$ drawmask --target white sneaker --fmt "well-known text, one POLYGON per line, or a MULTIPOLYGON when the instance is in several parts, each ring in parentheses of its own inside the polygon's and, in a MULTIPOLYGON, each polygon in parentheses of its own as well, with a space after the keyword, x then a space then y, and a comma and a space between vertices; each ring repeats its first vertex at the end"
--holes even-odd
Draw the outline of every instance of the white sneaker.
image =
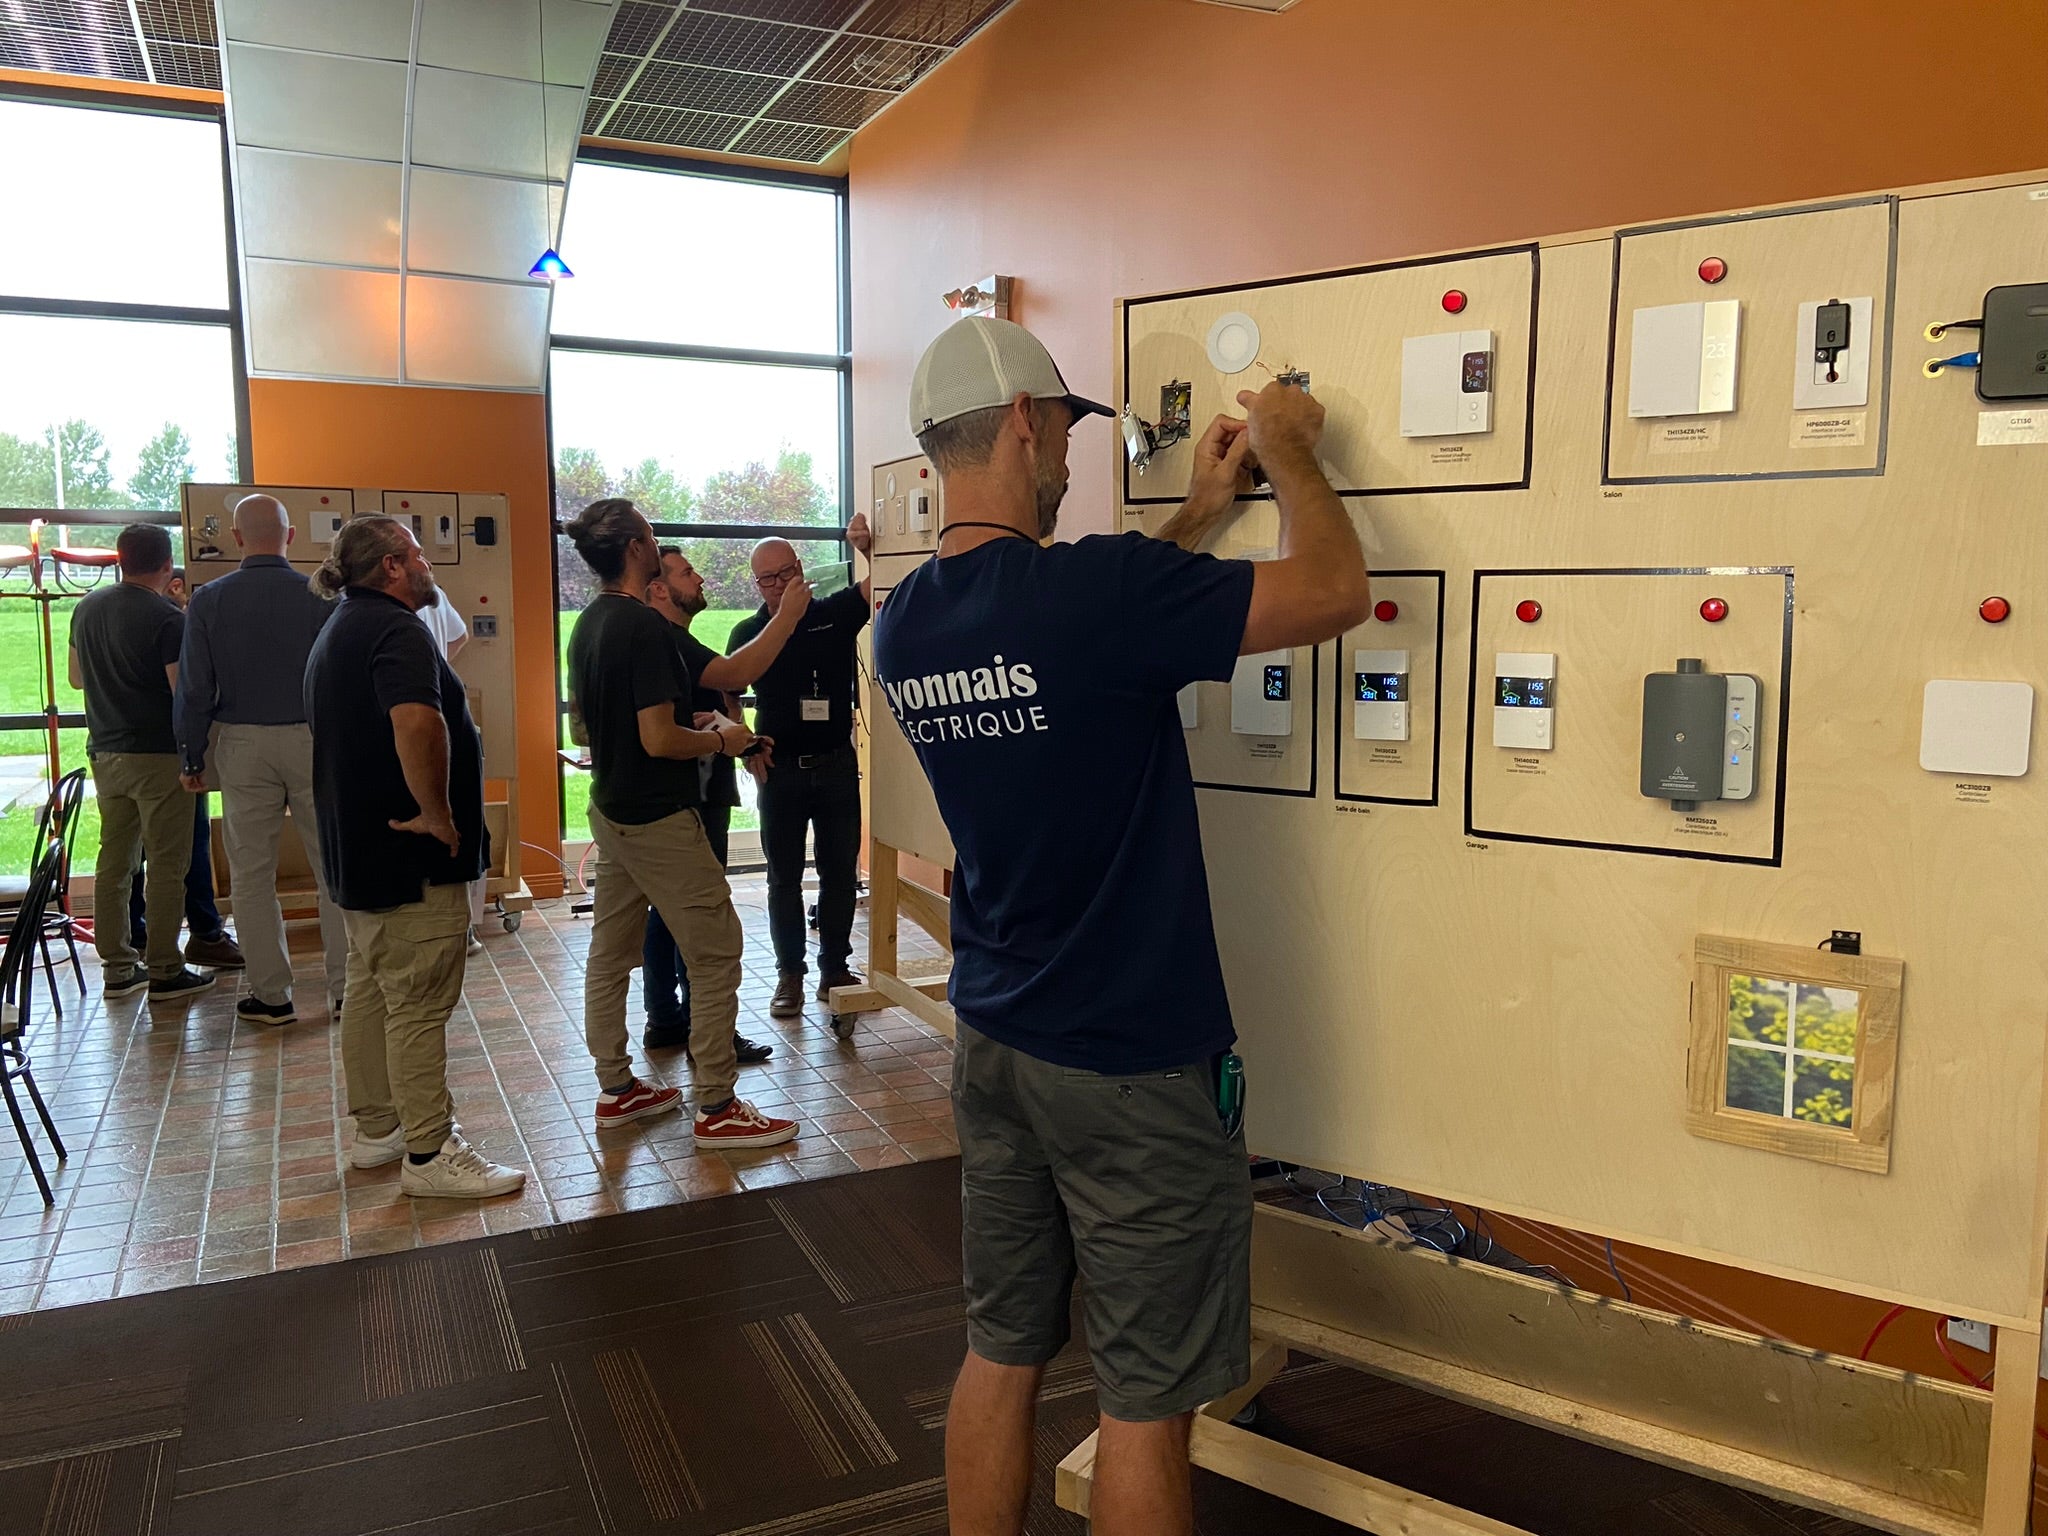
POLYGON ((365 1137, 358 1131, 348 1153, 348 1162, 355 1168, 365 1170, 386 1166, 404 1156, 406 1149, 402 1125, 381 1137, 365 1137))
POLYGON ((471 956, 477 955, 484 952, 485 946, 475 928, 471 927, 468 932, 466 953, 471 956))
POLYGON ((487 1160, 457 1133, 451 1133, 438 1154, 426 1164, 407 1162, 401 1174, 400 1192, 412 1197, 487 1198, 511 1193, 523 1187, 527 1176, 524 1170, 498 1165, 487 1160))

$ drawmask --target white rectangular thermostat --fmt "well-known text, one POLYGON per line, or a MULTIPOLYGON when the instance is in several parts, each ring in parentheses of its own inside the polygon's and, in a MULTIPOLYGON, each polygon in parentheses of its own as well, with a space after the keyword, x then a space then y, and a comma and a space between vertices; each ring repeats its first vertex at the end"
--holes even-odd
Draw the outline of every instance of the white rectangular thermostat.
POLYGON ((1924 687, 1920 765, 1930 772, 2018 778, 2028 772, 2034 694, 2030 684, 2002 681, 1930 680, 1924 687))
POLYGON ((1354 739, 1404 743, 1410 739, 1409 698, 1410 652, 1403 650, 1359 650, 1354 652, 1353 682, 1354 696, 1354 739))
POLYGON ((1490 433, 1493 390, 1494 334, 1489 330, 1472 330, 1408 337, 1403 340, 1400 433, 1405 438, 1490 433))
POLYGON ((1551 750, 1554 744, 1556 658, 1554 654, 1532 653, 1497 653, 1495 667, 1495 698, 1493 738, 1496 747, 1524 750, 1551 750))
POLYGON ((1198 684, 1192 683, 1178 691, 1176 698, 1181 728, 1185 731, 1192 731, 1199 727, 1198 684))
POLYGON ((1731 299, 1641 308, 1634 311, 1631 338, 1628 415, 1632 418, 1678 417, 1725 413, 1735 411, 1740 332, 1740 301, 1731 299))
POLYGON ((1239 657, 1231 680, 1231 730, 1236 734, 1271 738, 1291 735, 1293 686, 1293 651, 1283 649, 1239 657))

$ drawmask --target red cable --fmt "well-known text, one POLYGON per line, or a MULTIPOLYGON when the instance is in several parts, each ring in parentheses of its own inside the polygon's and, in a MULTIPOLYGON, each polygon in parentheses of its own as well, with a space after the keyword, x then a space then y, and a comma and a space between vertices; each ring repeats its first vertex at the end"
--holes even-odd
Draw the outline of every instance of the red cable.
POLYGON ((1934 1337, 1938 1348, 1948 1364, 1973 1385, 1981 1389, 1989 1389, 1990 1376, 1979 1377, 1960 1361, 1950 1348, 1945 1332, 1948 1319, 1938 1317, 1935 1321, 1934 1337))
POLYGON ((1871 1352, 1881 1336, 1891 1324, 1908 1310, 1904 1305, 1896 1305, 1882 1317, 1869 1334, 1857 1356, 1859 1360, 1868 1360, 1871 1352))

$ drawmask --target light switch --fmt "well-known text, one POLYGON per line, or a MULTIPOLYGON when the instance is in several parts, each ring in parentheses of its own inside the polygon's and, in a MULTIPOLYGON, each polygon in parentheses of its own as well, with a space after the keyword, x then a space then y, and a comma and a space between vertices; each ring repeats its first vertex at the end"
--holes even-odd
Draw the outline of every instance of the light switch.
POLYGON ((2021 777, 2028 771, 2034 694, 2029 683, 1999 681, 1930 680, 1924 687, 1920 763, 1927 771, 1999 777, 2021 777))
POLYGON ((1551 750, 1554 742, 1556 656, 1542 653, 1496 653, 1493 743, 1498 747, 1525 750, 1551 750))
POLYGON ((1494 334, 1489 330, 1470 330, 1404 338, 1402 358, 1401 436, 1425 437, 1489 433, 1493 392, 1494 334))
POLYGON ((1409 696, 1410 652, 1403 650, 1359 650, 1354 652, 1354 739, 1406 743, 1410 738, 1409 696))
POLYGON ((331 544, 338 535, 345 521, 345 514, 338 512, 327 512, 323 511, 313 514, 311 531, 314 541, 323 544, 331 544))
POLYGON ((1234 734, 1269 737, 1291 736, 1293 681, 1292 650, 1283 649, 1239 657, 1231 681, 1231 728, 1234 734))
POLYGON ((1718 300, 1646 308, 1634 310, 1631 343, 1628 415, 1633 419, 1728 413, 1735 410, 1740 331, 1740 301, 1718 300))
POLYGON ((931 499, 928 492, 919 491, 914 494, 912 522, 915 530, 920 533, 929 533, 932 528, 932 516, 931 499))
POLYGON ((1181 727, 1185 731, 1192 731, 1199 727, 1198 684, 1191 683, 1177 692, 1176 699, 1181 727))

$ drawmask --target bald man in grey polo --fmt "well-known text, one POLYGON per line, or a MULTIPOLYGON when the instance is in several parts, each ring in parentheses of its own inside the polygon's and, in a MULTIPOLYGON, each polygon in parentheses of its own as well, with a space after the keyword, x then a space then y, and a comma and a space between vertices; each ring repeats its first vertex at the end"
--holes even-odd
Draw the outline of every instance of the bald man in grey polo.
POLYGON ((304 575, 292 568, 285 555, 295 531, 281 502, 255 494, 235 505, 233 533, 244 554, 239 569, 196 588, 190 600, 179 672, 179 742, 183 771, 195 780, 210 761, 223 804, 222 823, 236 919, 244 951, 249 994, 237 1004, 239 1018, 279 1026, 293 1021, 292 972, 277 889, 279 847, 287 807, 317 884, 328 1001, 343 989, 347 952, 346 931, 326 889, 313 796, 312 744, 302 692, 308 654, 334 608, 311 591, 304 575))

